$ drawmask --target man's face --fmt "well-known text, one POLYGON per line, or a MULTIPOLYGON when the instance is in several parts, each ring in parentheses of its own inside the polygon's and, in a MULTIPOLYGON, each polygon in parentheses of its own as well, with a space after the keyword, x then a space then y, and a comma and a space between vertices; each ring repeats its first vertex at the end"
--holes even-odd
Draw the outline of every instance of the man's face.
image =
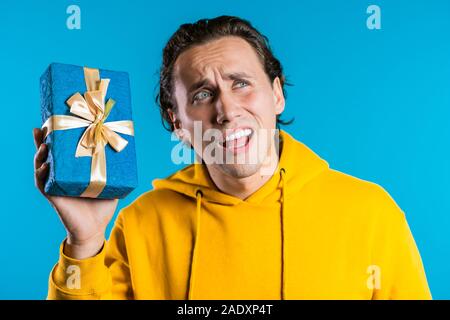
POLYGON ((176 128, 188 131, 190 139, 196 153, 205 160, 206 147, 214 140, 202 139, 202 144, 193 143, 194 133, 194 122, 200 121, 202 125, 202 135, 211 129, 219 130, 220 136, 214 145, 213 155, 223 155, 223 160, 218 163, 211 164, 205 161, 207 165, 214 165, 222 172, 236 178, 248 177, 256 173, 267 159, 273 152, 273 138, 270 133, 276 128, 276 116, 284 110, 284 98, 278 77, 271 83, 263 68, 262 64, 255 51, 244 39, 237 37, 223 37, 205 44, 192 47, 181 54, 175 63, 173 76, 174 82, 174 95, 177 108, 176 113, 170 112, 176 128), (261 139, 265 139, 266 143, 261 143, 261 139), (258 160, 249 162, 249 158, 258 160), (265 137, 262 131, 267 131, 265 137))

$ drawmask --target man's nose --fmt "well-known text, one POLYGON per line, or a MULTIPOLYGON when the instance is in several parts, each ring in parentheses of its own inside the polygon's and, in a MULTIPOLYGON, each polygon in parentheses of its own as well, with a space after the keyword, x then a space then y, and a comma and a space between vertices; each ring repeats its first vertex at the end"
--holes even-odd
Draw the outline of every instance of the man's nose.
POLYGON ((241 116, 241 109, 237 100, 233 98, 232 94, 225 92, 221 92, 219 96, 216 101, 217 117, 217 123, 222 124, 226 122, 232 122, 234 118, 241 116))

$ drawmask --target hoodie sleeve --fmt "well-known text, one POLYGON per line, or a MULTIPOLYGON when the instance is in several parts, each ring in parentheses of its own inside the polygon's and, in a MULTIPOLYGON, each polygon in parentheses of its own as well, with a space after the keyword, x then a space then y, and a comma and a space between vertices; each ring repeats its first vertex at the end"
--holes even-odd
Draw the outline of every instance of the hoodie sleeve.
POLYGON ((125 243, 123 222, 121 211, 116 220, 109 240, 105 242, 100 252, 95 256, 90 258, 79 260, 71 258, 65 255, 63 250, 66 239, 60 246, 60 256, 58 262, 50 273, 47 299, 77 300, 90 299, 88 300, 115 299, 131 299, 133 298, 128 260, 125 243))
POLYGON ((403 300, 426 299, 432 299, 431 294, 428 286, 424 268, 422 262, 418 249, 403 212, 385 190, 381 188, 375 197, 375 202, 374 207, 377 211, 378 220, 375 226, 373 242, 373 261, 374 265, 368 267, 368 273, 373 275, 370 277, 373 287, 373 299, 398 299, 403 300))

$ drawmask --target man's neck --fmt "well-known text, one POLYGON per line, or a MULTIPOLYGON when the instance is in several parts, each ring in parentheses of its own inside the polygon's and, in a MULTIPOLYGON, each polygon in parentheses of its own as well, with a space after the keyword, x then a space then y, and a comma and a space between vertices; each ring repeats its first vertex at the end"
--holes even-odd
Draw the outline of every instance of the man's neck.
MULTIPOLYGON (((250 176, 242 178, 237 178, 224 173, 224 172, 215 166, 207 166, 209 175, 211 179, 219 190, 225 193, 244 200, 261 188, 274 174, 278 166, 279 158, 277 148, 271 148, 271 154, 259 170, 254 174, 250 176)), ((281 146, 281 140, 280 142, 280 148, 281 146)))

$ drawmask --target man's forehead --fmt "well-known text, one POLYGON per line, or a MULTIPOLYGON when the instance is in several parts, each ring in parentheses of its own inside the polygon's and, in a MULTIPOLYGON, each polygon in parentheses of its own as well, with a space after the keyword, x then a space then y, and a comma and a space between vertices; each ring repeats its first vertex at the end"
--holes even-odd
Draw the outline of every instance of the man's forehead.
POLYGON ((255 50, 243 39, 238 37, 224 37, 205 44, 199 45, 191 48, 182 53, 178 58, 175 64, 174 71, 174 75, 178 80, 187 81, 197 81, 212 76, 214 72, 220 72, 222 75, 239 73, 251 75, 258 71, 254 69, 262 68, 255 50))

